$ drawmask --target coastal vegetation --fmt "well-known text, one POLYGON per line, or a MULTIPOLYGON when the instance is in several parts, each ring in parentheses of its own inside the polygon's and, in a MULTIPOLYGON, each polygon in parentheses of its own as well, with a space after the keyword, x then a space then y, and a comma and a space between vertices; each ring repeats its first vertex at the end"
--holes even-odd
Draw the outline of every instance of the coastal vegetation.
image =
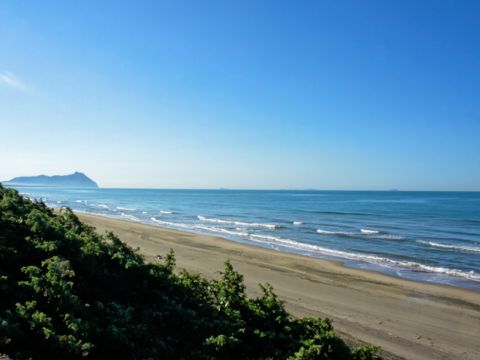
POLYGON ((358 360, 379 359, 376 346, 364 345, 353 348, 348 346, 336 335, 329 319, 310 318, 296 319, 290 316, 270 285, 260 285, 261 295, 255 298, 247 297, 242 277, 227 261, 217 280, 210 280, 184 270, 176 271, 174 251, 163 255, 156 263, 147 263, 139 253, 129 247, 112 233, 98 234, 94 228, 82 223, 69 208, 55 212, 40 201, 32 201, 19 195, 16 190, 5 188, 0 183, 0 353, 15 359, 298 359, 347 359, 358 360))

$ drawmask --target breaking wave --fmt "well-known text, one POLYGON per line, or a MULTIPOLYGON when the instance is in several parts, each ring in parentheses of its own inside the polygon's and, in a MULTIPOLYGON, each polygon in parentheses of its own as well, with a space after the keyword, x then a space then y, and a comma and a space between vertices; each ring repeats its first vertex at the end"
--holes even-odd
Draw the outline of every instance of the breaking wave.
POLYGON ((194 225, 194 228, 197 229, 213 232, 218 233, 236 236, 242 237, 249 236, 248 232, 234 231, 229 230, 222 228, 214 227, 210 226, 198 225, 194 225))
POLYGON ((132 221, 140 222, 141 220, 135 216, 131 215, 132 214, 127 214, 123 212, 121 212, 120 215, 125 218, 132 221))
POLYGON ((154 217, 152 217, 149 219, 155 223, 169 227, 177 228, 181 228, 188 229, 192 230, 194 228, 190 225, 181 223, 177 223, 161 220, 154 217))
POLYGON ((337 235, 351 236, 355 236, 355 234, 351 232, 339 231, 327 230, 321 229, 317 229, 316 232, 320 234, 337 235))
POLYGON ((209 222, 219 223, 224 224, 228 224, 247 227, 262 227, 272 229, 276 229, 280 227, 280 226, 275 224, 259 223, 250 223, 237 221, 221 219, 217 218, 211 218, 199 215, 197 218, 202 221, 209 222))
POLYGON ((360 231, 362 234, 373 235, 380 234, 380 231, 374 230, 364 229, 360 229, 360 231))
POLYGON ((400 235, 390 234, 377 234, 379 235, 370 236, 377 239, 395 240, 403 240, 406 238, 400 235))
POLYGON ((335 235, 352 237, 356 237, 367 236, 370 238, 390 240, 403 240, 406 238, 399 235, 393 234, 383 233, 379 231, 375 230, 360 229, 360 232, 352 232, 332 230, 317 229, 316 232, 320 234, 327 235, 335 235))
POLYGON ((149 218, 155 223, 166 226, 175 228, 179 228, 193 230, 201 230, 211 232, 224 234, 236 236, 245 237, 249 235, 248 233, 239 231, 234 231, 222 228, 211 226, 207 226, 199 224, 193 224, 177 223, 161 220, 154 217, 149 218))
POLYGON ((115 207, 119 210, 128 211, 133 211, 137 210, 135 208, 131 208, 119 206, 115 207))
POLYGON ((437 267, 423 264, 412 261, 398 260, 380 256, 367 254, 362 254, 332 249, 315 245, 303 243, 288 239, 284 239, 272 236, 256 235, 250 235, 250 239, 255 241, 277 245, 293 249, 307 251, 313 253, 341 258, 351 260, 365 262, 386 267, 392 266, 399 267, 413 271, 420 272, 435 273, 458 277, 480 282, 480 274, 473 271, 463 271, 458 269, 454 269, 442 267, 437 267))
POLYGON ((474 246, 467 246, 448 244, 439 243, 431 241, 429 241, 417 240, 417 243, 428 245, 435 248, 447 249, 462 252, 467 252, 480 253, 480 247, 474 246))

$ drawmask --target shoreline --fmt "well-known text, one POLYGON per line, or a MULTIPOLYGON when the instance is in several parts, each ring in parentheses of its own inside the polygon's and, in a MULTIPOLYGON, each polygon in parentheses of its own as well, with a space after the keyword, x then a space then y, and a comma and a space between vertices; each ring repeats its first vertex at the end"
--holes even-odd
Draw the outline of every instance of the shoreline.
MULTIPOLYGON (((395 279, 399 279, 427 285, 445 286, 472 291, 480 295, 480 283, 479 281, 443 273, 442 274, 426 271, 425 274, 429 274, 429 276, 442 276, 446 279, 450 279, 452 281, 430 280, 421 277, 409 275, 408 269, 402 276, 393 274, 394 270, 388 271, 383 268, 379 265, 366 261, 343 258, 339 255, 329 255, 317 256, 299 251, 293 250, 287 247, 281 246, 277 248, 267 246, 263 246, 261 242, 244 241, 233 238, 229 238, 220 234, 197 231, 193 229, 187 229, 177 228, 173 226, 165 226, 155 220, 153 224, 137 219, 133 220, 129 218, 106 214, 93 213, 88 211, 74 210, 76 214, 80 214, 103 217, 116 220, 141 224, 167 230, 177 231, 180 233, 189 233, 201 236, 219 238, 224 240, 258 248, 277 251, 287 254, 291 254, 323 261, 328 261, 335 262, 343 267, 383 275, 395 279), (457 282, 453 282, 455 278, 457 282)), ((453 271, 461 271, 456 269, 447 269, 453 271)), ((424 272, 420 271, 416 273, 422 274, 424 272)), ((415 273, 412 269, 411 274, 415 273)))
POLYGON ((199 273, 208 278, 218 277, 218 271, 223 270, 223 263, 227 258, 244 277, 249 296, 259 295, 257 283, 270 283, 291 314, 298 317, 311 316, 332 318, 335 329, 344 337, 380 345, 386 358, 431 359, 451 358, 474 359, 480 358, 480 345, 477 340, 480 336, 480 294, 472 290, 445 285, 440 285, 404 279, 368 270, 345 267, 341 261, 321 259, 254 246, 217 237, 186 232, 107 217, 76 212, 80 219, 96 228, 99 233, 110 230, 117 234, 120 239, 134 248, 138 247, 147 261, 155 261, 156 255, 164 254, 171 248, 176 252, 177 268, 199 273))

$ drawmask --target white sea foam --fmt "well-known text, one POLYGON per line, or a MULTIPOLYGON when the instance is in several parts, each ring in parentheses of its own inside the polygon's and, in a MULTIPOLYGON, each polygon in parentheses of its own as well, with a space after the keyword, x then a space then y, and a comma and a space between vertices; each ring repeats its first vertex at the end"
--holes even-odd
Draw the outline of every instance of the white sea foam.
POLYGON ((245 237, 249 235, 247 232, 236 231, 232 231, 227 229, 217 227, 200 225, 194 225, 194 228, 197 229, 204 230, 212 232, 226 234, 236 236, 245 237))
POLYGON ((123 212, 121 212, 120 215, 125 218, 132 221, 137 221, 137 222, 141 221, 140 219, 130 214, 127 214, 123 212))
POLYGON ((186 229, 189 230, 199 230, 230 235, 238 236, 243 237, 247 237, 248 233, 244 232, 234 231, 222 228, 212 226, 208 226, 199 224, 190 224, 171 222, 158 219, 154 217, 149 218, 155 223, 169 227, 186 229))
POLYGON ((109 206, 106 204, 98 204, 97 206, 101 208, 108 209, 109 209, 109 206))
POLYGON ((227 235, 242 237, 248 237, 249 233, 242 231, 234 231, 226 229, 220 227, 201 225, 203 224, 190 224, 171 222, 158 219, 154 217, 149 218, 155 223, 168 227, 179 228, 193 231, 198 230, 216 233, 227 235))
POLYGON ((273 241, 280 242, 284 239, 277 237, 269 235, 257 234, 249 234, 249 238, 254 239, 260 239, 273 241))
POLYGON ((254 235, 250 235, 250 239, 260 242, 272 244, 270 243, 272 242, 277 245, 298 250, 303 250, 324 255, 337 257, 356 261, 360 261, 387 267, 393 266, 408 269, 412 271, 436 273, 465 278, 471 280, 480 282, 480 274, 476 273, 473 271, 464 271, 456 269, 452 269, 443 267, 435 267, 411 261, 392 259, 375 255, 354 253, 345 251, 332 249, 310 244, 302 243, 293 240, 280 238, 271 236, 254 235))
POLYGON ((364 229, 360 229, 360 231, 362 234, 371 235, 375 235, 380 233, 380 231, 374 230, 364 229))
POLYGON ((293 221, 293 225, 301 225, 304 223, 301 221, 293 221))
POLYGON ((354 233, 350 232, 339 231, 327 230, 321 229, 317 229, 317 231, 316 232, 320 234, 333 235, 341 235, 350 236, 354 236, 354 233))
POLYGON ((317 233, 327 235, 339 235, 346 236, 355 237, 363 235, 367 235, 372 238, 390 240, 402 240, 406 239, 402 236, 393 234, 386 234, 379 231, 373 230, 361 229, 359 233, 353 232, 339 231, 331 230, 317 229, 317 233))
POLYGON ((115 207, 119 210, 128 211, 133 211, 137 210, 135 208, 131 208, 119 206, 115 207))
POLYGON ((379 239, 394 240, 403 240, 406 238, 400 235, 390 234, 377 234, 379 235, 375 235, 371 236, 371 237, 379 239))
POLYGON ((161 225, 168 226, 166 227, 180 228, 192 230, 194 229, 192 225, 181 223, 177 223, 166 221, 164 221, 154 217, 149 218, 154 222, 161 225))
POLYGON ((262 227, 271 229, 275 229, 279 227, 279 226, 275 224, 259 223, 250 223, 237 221, 221 219, 217 218, 211 218, 203 216, 197 216, 198 219, 202 221, 209 222, 219 223, 224 224, 228 224, 247 227, 262 227))
POLYGON ((173 212, 172 211, 160 210, 160 213, 163 214, 173 214, 173 212))
POLYGON ((435 273, 458 277, 480 282, 480 274, 470 271, 463 271, 458 269, 430 266, 412 261, 398 260, 371 254, 364 254, 333 249, 311 244, 303 243, 292 240, 264 234, 250 234, 246 232, 229 230, 218 227, 209 226, 198 224, 192 224, 176 223, 165 221, 152 217, 151 220, 156 223, 166 226, 177 228, 182 228, 192 230, 202 230, 212 232, 245 237, 253 241, 266 244, 270 246, 279 246, 296 250, 306 251, 310 253, 336 257, 355 261, 359 261, 385 267, 397 267, 413 271, 431 273, 435 273))
POLYGON ((432 247, 446 249, 463 252, 469 252, 480 253, 480 247, 474 246, 467 246, 448 244, 439 243, 431 241, 416 240, 418 241, 416 242, 423 244, 428 245, 432 247))
POLYGON ((178 223, 174 223, 166 221, 161 220, 154 217, 149 218, 154 222, 160 224, 170 226, 178 226, 182 227, 183 224, 178 223))

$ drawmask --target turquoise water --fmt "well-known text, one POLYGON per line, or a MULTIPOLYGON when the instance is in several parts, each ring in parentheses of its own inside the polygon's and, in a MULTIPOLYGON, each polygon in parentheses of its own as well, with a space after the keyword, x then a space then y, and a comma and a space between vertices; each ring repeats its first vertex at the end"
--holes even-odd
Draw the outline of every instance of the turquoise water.
POLYGON ((69 207, 75 210, 154 225, 199 233, 221 236, 231 240, 288 252, 293 252, 315 257, 342 260, 348 266, 373 270, 404 278, 464 287, 480 291, 480 192, 380 192, 348 191, 258 191, 236 190, 170 190, 148 189, 67 189, 22 187, 20 192, 30 197, 41 199, 54 207, 69 207))

